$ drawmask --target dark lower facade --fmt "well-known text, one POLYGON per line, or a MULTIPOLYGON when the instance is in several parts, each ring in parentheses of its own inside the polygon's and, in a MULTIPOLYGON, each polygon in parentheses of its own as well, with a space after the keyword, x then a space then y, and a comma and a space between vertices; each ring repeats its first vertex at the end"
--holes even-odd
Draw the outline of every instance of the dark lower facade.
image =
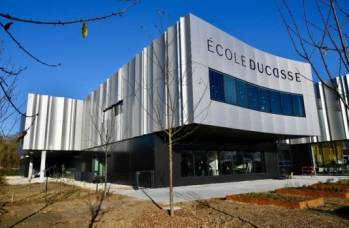
MULTIPOLYGON (((232 132, 228 136, 226 131, 199 129, 199 131, 173 145, 173 182, 175 186, 202 184, 273 178, 280 176, 278 152, 278 147, 275 140, 257 137, 251 137, 251 135, 238 135, 232 132)), ((168 150, 167 141, 164 133, 160 132, 115 143, 110 145, 107 155, 108 182, 132 185, 136 187, 163 187, 168 186, 169 175, 168 170, 168 150)), ((105 161, 106 153, 99 148, 88 151, 47 151, 46 158, 47 176, 59 176, 63 175, 72 177, 78 180, 93 182, 104 178, 105 161)), ((22 159, 23 174, 27 176, 28 164, 32 160, 34 170, 39 170, 41 160, 40 155, 41 151, 32 151, 26 158, 22 159)))
POLYGON ((292 172, 297 175, 315 175, 349 175, 349 140, 338 140, 336 141, 330 141, 314 143, 308 143, 292 145, 283 145, 279 146, 279 164, 281 172, 289 173, 292 172))

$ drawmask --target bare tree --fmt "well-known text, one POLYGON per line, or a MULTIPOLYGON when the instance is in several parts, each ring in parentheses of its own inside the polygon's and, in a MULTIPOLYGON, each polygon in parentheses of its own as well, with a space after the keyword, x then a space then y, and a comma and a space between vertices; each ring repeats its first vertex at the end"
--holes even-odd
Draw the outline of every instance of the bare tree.
MULTIPOLYGON (((66 26, 80 24, 82 25, 82 35, 85 39, 88 33, 88 29, 87 24, 107 20, 113 18, 122 16, 130 9, 136 5, 139 4, 140 0, 123 0, 120 2, 126 3, 125 7, 105 15, 67 20, 58 19, 52 21, 40 20, 11 15, 6 12, 0 12, 0 18, 3 20, 0 23, 0 28, 17 47, 26 55, 38 63, 50 67, 57 67, 61 65, 60 63, 54 64, 48 63, 28 50, 16 37, 17 36, 10 31, 12 27, 17 24, 24 24, 42 26, 66 26)), ((1 134, 4 134, 2 126, 7 125, 7 128, 12 130, 18 121, 14 121, 11 128, 10 120, 13 120, 14 115, 19 115, 25 118, 31 118, 31 123, 28 129, 24 129, 19 135, 18 139, 21 140, 25 135, 34 122, 39 113, 37 113, 31 116, 27 116, 24 112, 21 111, 15 100, 17 94, 14 94, 17 77, 28 67, 16 68, 11 66, 0 64, 0 116, 1 134)), ((0 57, 2 57, 3 51, 3 43, 0 48, 0 57)))
MULTIPOLYGON (((278 6, 278 10, 289 36, 294 49, 301 58, 310 64, 313 72, 319 81, 336 95, 343 103, 348 110, 349 107, 347 95, 340 91, 337 84, 334 80, 336 76, 344 75, 349 73, 349 28, 348 24, 349 20, 349 7, 346 0, 317 0, 307 1, 303 0, 299 1, 300 5, 297 9, 292 9, 286 0, 282 0, 282 4, 278 6), (310 9, 316 9, 311 12, 310 9)), ((306 79, 310 79, 303 75, 306 79)))
POLYGON ((28 116, 24 113, 20 111, 20 110, 15 103, 17 102, 16 99, 18 95, 16 91, 18 78, 20 75, 27 68, 18 68, 13 65, 10 60, 5 61, 4 59, 5 53, 4 55, 5 49, 2 41, 0 44, 0 137, 6 137, 12 133, 14 128, 18 122, 21 116, 26 117, 31 117, 35 118, 35 116, 28 116))
POLYGON ((30 58, 40 64, 50 67, 57 67, 61 65, 61 63, 52 64, 45 61, 35 55, 24 46, 16 37, 11 31, 11 27, 15 24, 28 24, 40 26, 66 26, 80 24, 82 25, 82 36, 85 38, 88 34, 87 23, 93 23, 97 22, 102 21, 116 17, 120 17, 124 15, 127 11, 136 5, 139 4, 140 0, 122 0, 121 2, 127 3, 127 6, 121 9, 113 11, 109 14, 98 16, 85 18, 81 18, 69 20, 65 20, 59 19, 51 21, 33 19, 10 15, 9 13, 4 12, 0 12, 0 18, 5 20, 5 23, 0 22, 0 27, 7 36, 13 41, 16 46, 30 58))
POLYGON ((114 133, 112 121, 113 112, 115 112, 116 106, 111 106, 104 108, 106 103, 103 103, 97 106, 100 107, 96 109, 91 105, 89 108, 87 115, 87 123, 91 128, 92 131, 86 131, 90 134, 86 138, 90 141, 95 141, 95 145, 101 145, 96 148, 90 149, 93 151, 95 150, 99 152, 103 152, 104 156, 104 164, 105 162, 104 169, 104 194, 107 195, 108 167, 108 156, 110 155, 111 147, 113 140, 114 133), (89 137, 93 137, 97 136, 98 138, 93 139, 89 137))
MULTIPOLYGON (((154 125, 153 130, 160 130, 163 134, 164 141, 167 145, 168 157, 168 162, 169 202, 170 208, 169 212, 170 216, 174 216, 173 169, 173 149, 175 145, 180 143, 194 133, 198 129, 199 125, 191 125, 190 122, 195 118, 199 118, 203 121, 207 115, 210 102, 204 107, 199 107, 208 90, 208 85, 202 78, 197 85, 189 85, 180 78, 180 74, 188 80, 186 81, 192 81, 191 78, 194 72, 193 63, 186 62, 178 63, 178 59, 173 56, 173 50, 177 50, 177 41, 168 34, 173 32, 174 27, 165 30, 161 19, 160 25, 155 27, 161 35, 159 39, 154 40, 152 44, 149 46, 150 50, 146 52, 148 64, 151 64, 158 69, 152 71, 158 73, 151 73, 153 78, 153 83, 144 84, 140 82, 136 85, 125 77, 126 84, 131 87, 136 86, 135 91, 145 91, 146 97, 148 104, 144 104, 142 99, 136 95, 134 96, 141 105, 147 116, 154 125), (182 110, 180 103, 180 88, 182 85, 187 86, 193 86, 202 87, 202 94, 199 95, 198 102, 193 105, 192 112, 189 113, 182 110), (180 72, 182 69, 187 69, 183 72, 180 72)), ((162 17, 167 13, 159 10, 158 14, 162 17)), ((188 105, 184 101, 183 106, 188 105)))

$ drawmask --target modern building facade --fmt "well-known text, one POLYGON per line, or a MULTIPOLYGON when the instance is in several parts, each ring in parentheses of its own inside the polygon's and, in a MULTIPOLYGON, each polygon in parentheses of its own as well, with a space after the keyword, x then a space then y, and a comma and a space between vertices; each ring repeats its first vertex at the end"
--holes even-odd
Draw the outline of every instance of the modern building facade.
POLYGON ((252 47, 193 15, 189 15, 182 18, 159 38, 155 40, 83 100, 32 94, 28 94, 27 115, 39 114, 37 118, 28 118, 24 120, 24 127, 27 131, 23 140, 22 153, 27 156, 24 170, 41 170, 41 177, 46 169, 69 171, 80 179, 87 179, 97 173, 103 174, 107 159, 108 181, 136 184, 138 175, 150 175, 152 187, 164 186, 168 185, 168 156, 167 147, 169 130, 175 133, 173 137, 174 143, 173 165, 175 185, 197 184, 250 179, 271 178, 279 175, 279 161, 280 141, 288 139, 308 138, 321 135, 315 93, 309 64, 279 57, 252 47))
POLYGON ((308 166, 313 165, 318 175, 319 174, 334 174, 349 175, 349 146, 348 103, 348 91, 349 93, 348 75, 337 77, 331 80, 315 83, 314 86, 318 111, 320 130, 320 135, 315 137, 290 140, 292 144, 299 144, 293 147, 297 148, 298 153, 304 154, 309 159, 303 159, 308 166))

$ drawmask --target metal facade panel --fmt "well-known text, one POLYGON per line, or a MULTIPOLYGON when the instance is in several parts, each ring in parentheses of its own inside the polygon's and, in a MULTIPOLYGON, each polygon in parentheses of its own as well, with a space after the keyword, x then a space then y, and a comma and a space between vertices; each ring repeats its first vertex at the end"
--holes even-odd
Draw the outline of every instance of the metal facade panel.
MULTIPOLYGON (((197 123, 251 131, 295 136, 306 135, 319 135, 318 119, 312 82, 304 80, 300 83, 288 82, 266 77, 259 73, 251 73, 249 69, 236 66, 231 62, 225 60, 219 56, 214 56, 207 52, 207 39, 212 39, 234 49, 240 54, 262 62, 300 72, 310 79, 311 74, 309 65, 275 56, 251 47, 196 17, 191 15, 179 19, 175 26, 168 28, 162 36, 155 40, 127 64, 123 65, 119 70, 82 101, 78 100, 29 94, 28 99, 27 114, 40 113, 25 137, 23 149, 28 150, 83 150, 96 147, 105 143, 107 133, 109 142, 119 141, 163 130, 168 127, 168 120, 174 120, 171 126, 176 126, 197 123), (285 116, 259 112, 227 104, 211 101, 209 94, 208 75, 209 67, 258 85, 278 90, 302 94, 304 98, 306 113, 306 118, 285 116), (166 103, 170 100, 173 108, 169 113, 166 107, 166 103), (165 86, 168 81, 169 87, 165 86)), ((26 119, 25 127, 30 126, 30 120, 26 119)))
POLYGON ((27 115, 33 115, 39 112, 39 116, 35 119, 31 118, 26 118, 25 128, 29 129, 24 138, 23 147, 24 150, 81 150, 82 112, 82 101, 60 97, 55 97, 43 95, 29 94, 28 96, 27 111, 27 115))
POLYGON ((317 112, 311 72, 309 64, 295 61, 283 58, 261 51, 246 44, 202 20, 190 14, 190 34, 191 44, 192 78, 194 117, 194 122, 197 123, 243 130, 294 136, 311 135, 319 135, 319 128, 317 112), (280 91, 299 94, 303 94, 306 117, 297 117, 267 113, 215 101, 211 101, 208 87, 209 83, 209 68, 213 69, 234 77, 256 85, 280 91), (280 73, 270 76, 263 70, 253 69, 253 61, 256 68, 263 65, 264 70, 267 64, 271 69, 277 68, 278 72, 282 69, 300 74, 298 81, 293 76, 293 80, 285 79, 281 79, 280 73))

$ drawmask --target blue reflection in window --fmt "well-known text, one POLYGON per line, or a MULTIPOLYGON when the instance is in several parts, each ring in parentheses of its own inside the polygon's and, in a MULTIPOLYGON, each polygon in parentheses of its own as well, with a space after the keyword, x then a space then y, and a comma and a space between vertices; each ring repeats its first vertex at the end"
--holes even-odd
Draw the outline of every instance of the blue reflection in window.
POLYGON ((302 95, 288 93, 274 90, 258 86, 230 76, 213 70, 209 70, 210 90, 211 99, 222 102, 265 112, 277 114, 296 116, 305 117, 305 109, 302 95))
POLYGON ((270 109, 270 94, 269 90, 268 90, 261 88, 259 90, 259 106, 260 104, 259 109, 261 111, 268 112, 272 111, 270 109))
POLYGON ((281 93, 281 102, 282 110, 282 114, 287 115, 293 115, 293 107, 292 96, 289 94, 285 93, 281 93))
POLYGON ((279 92, 274 91, 270 91, 271 111, 271 112, 276 114, 280 114, 282 113, 281 111, 280 94, 279 92))
POLYGON ((293 95, 293 104, 294 114, 297 116, 305 116, 305 112, 304 107, 303 97, 299 95, 293 95))
POLYGON ((222 75, 217 72, 213 71, 211 71, 209 72, 210 84, 210 95, 212 100, 220 101, 224 102, 224 83, 222 75))
POLYGON ((243 107, 247 107, 248 105, 247 87, 247 85, 245 82, 238 80, 236 80, 237 92, 238 104, 243 107))
POLYGON ((234 78, 228 76, 224 76, 224 99, 226 103, 233 104, 237 104, 236 88, 236 84, 234 78))
POLYGON ((251 85, 252 84, 247 84, 248 101, 248 107, 255 110, 259 109, 258 98, 258 90, 257 86, 251 85))

